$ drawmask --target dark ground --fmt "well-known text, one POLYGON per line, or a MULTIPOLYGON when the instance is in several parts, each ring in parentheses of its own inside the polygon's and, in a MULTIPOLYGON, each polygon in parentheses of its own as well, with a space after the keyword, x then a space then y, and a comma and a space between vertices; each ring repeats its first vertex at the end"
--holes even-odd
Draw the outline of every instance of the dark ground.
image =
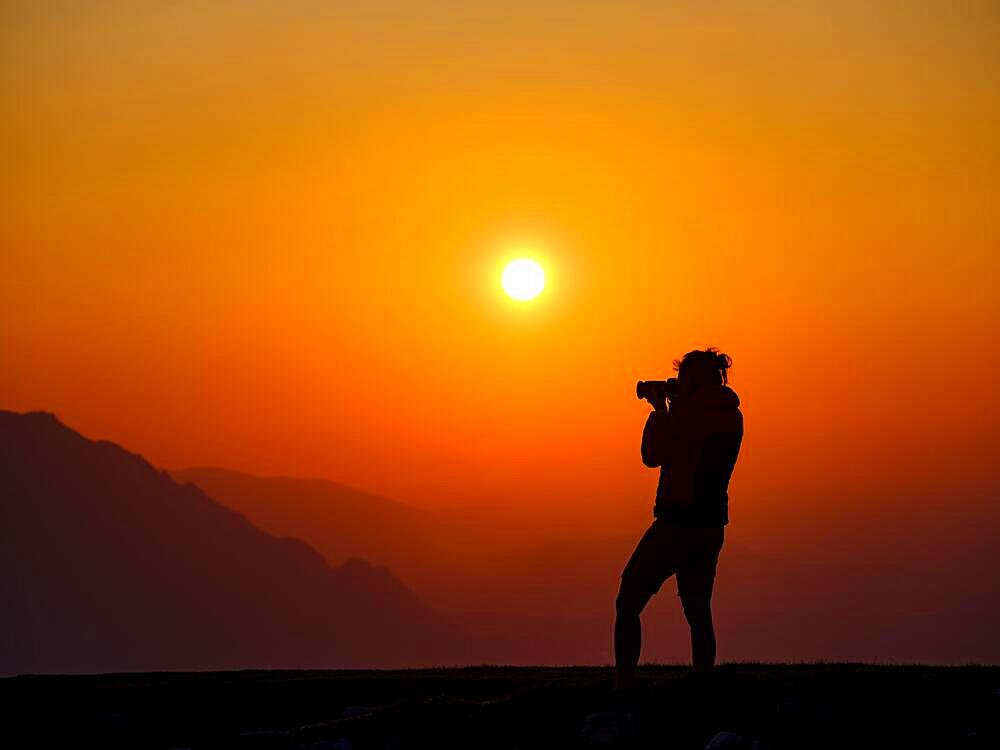
POLYGON ((190 748, 309 748, 316 750, 379 748, 490 748, 629 747, 700 750, 721 730, 760 740, 766 748, 1000 748, 1000 667, 963 667, 728 664, 703 681, 681 667, 644 667, 631 719, 622 720, 611 698, 609 668, 481 668, 399 671, 266 671, 129 674, 90 676, 23 676, 0 680, 0 700, 4 736, 24 738, 13 747, 190 748), (630 723, 636 730, 632 738, 601 745, 602 734, 630 723))

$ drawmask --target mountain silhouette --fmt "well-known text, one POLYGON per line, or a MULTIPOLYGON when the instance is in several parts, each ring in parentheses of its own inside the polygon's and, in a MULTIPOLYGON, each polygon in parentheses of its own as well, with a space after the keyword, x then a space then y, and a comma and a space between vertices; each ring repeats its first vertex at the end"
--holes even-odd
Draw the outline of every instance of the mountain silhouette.
POLYGON ((546 530, 534 536, 516 519, 508 520, 470 510, 465 513, 418 508, 328 480, 290 477, 263 477, 222 468, 202 467, 169 471, 177 481, 194 483, 209 495, 272 534, 304 539, 334 566, 352 557, 362 557, 387 566, 424 600, 478 633, 502 616, 510 601, 503 591, 511 585, 509 570, 526 547, 547 539, 546 530), (468 619, 469 610, 478 611, 480 616, 468 619))
POLYGON ((444 533, 447 522, 430 512, 328 480, 285 477, 261 477, 223 468, 197 467, 168 471, 178 482, 195 484, 216 500, 247 517, 254 524, 273 533, 311 539, 311 543, 333 566, 353 557, 360 557, 389 565, 394 571, 408 571, 433 557, 431 553, 444 533))
POLYGON ((270 535, 191 484, 180 484, 142 458, 114 444, 88 440, 49 414, 0 411, 0 596, 5 611, 0 629, 0 673, 299 667, 406 666, 458 663, 468 659, 470 641, 462 630, 432 610, 385 569, 354 558, 332 569, 320 554, 301 540, 270 535))

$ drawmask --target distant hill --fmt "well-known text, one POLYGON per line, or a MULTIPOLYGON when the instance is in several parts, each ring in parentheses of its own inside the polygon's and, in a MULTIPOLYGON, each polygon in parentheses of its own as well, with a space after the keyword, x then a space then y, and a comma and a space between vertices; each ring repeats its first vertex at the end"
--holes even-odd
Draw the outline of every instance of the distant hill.
POLYGON ((198 467, 168 471, 175 480, 195 484, 220 502, 244 515, 255 524, 274 533, 305 538, 334 565, 353 557, 360 557, 389 565, 394 569, 401 570, 427 558, 428 549, 434 546, 435 529, 444 522, 430 513, 332 481, 284 477, 261 477, 222 468, 198 467))
POLYGON ((425 511, 328 480, 257 476, 225 469, 204 467, 169 471, 176 480, 193 482, 221 502, 272 533, 304 538, 332 563, 357 555, 386 564, 424 599, 485 641, 481 661, 530 663, 607 662, 610 658, 609 631, 618 573, 635 539, 580 539, 556 544, 518 522, 492 517, 425 511))
POLYGON ((272 536, 190 484, 181 485, 142 458, 108 442, 94 442, 69 429, 52 414, 0 412, 0 597, 4 612, 0 622, 0 673, 284 667, 412 666, 463 662, 470 652, 465 634, 425 605, 387 570, 355 558, 332 569, 318 552, 300 540, 272 536))
POLYGON ((510 600, 500 594, 514 583, 508 573, 524 550, 542 542, 531 535, 520 522, 479 513, 431 512, 330 481, 310 478, 264 477, 221 468, 203 467, 169 471, 177 481, 194 483, 215 499, 271 533, 304 539, 334 565, 353 557, 362 557, 387 566, 422 598, 437 607, 446 607, 451 614, 465 615, 471 607, 480 611, 488 622, 504 611, 510 600))

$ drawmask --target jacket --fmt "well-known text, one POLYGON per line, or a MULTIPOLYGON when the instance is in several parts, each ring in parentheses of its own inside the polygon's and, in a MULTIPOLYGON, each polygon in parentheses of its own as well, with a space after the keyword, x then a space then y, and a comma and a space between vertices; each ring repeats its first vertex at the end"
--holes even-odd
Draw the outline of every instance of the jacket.
POLYGON ((655 517, 671 523, 704 526, 724 525, 728 523, 728 484, 737 459, 743 436, 743 418, 736 393, 726 386, 712 384, 701 387, 686 399, 672 404, 669 411, 652 411, 643 430, 641 450, 643 463, 650 467, 660 467, 654 512, 655 517))

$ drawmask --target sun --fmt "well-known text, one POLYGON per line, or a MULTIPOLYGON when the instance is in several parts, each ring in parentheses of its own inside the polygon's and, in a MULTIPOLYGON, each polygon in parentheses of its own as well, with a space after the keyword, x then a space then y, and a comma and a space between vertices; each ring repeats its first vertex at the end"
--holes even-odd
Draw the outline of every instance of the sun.
POLYGON ((504 291, 514 299, 524 301, 535 298, 543 291, 545 284, 545 273, 542 267, 534 260, 522 258, 510 261, 503 270, 501 281, 504 291))

